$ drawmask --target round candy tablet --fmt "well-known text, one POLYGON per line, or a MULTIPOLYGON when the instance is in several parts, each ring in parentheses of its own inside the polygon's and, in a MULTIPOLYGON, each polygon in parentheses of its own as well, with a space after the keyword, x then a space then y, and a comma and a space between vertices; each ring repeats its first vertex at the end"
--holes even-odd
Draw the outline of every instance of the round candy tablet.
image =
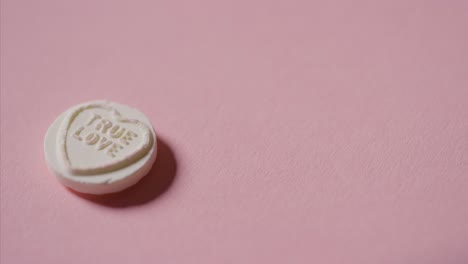
POLYGON ((156 135, 150 122, 146 116, 137 110, 124 105, 106 101, 94 101, 75 106, 60 115, 49 128, 45 138, 44 149, 48 166, 56 175, 62 184, 78 192, 94 194, 103 194, 117 192, 129 187, 136 183, 149 172, 156 158, 157 150, 157 144, 156 135))

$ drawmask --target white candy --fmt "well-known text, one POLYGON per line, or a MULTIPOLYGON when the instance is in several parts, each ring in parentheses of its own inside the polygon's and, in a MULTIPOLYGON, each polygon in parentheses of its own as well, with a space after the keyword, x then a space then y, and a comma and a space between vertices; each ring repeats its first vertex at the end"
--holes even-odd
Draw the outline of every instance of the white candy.
POLYGON ((44 147, 46 159, 49 167, 56 175, 62 184, 79 192, 94 194, 103 194, 117 192, 129 187, 136 183, 149 172, 156 158, 157 148, 156 134, 149 121, 144 114, 127 106, 106 101, 95 101, 86 103, 73 107, 62 114, 57 119, 49 128, 46 135, 44 147))

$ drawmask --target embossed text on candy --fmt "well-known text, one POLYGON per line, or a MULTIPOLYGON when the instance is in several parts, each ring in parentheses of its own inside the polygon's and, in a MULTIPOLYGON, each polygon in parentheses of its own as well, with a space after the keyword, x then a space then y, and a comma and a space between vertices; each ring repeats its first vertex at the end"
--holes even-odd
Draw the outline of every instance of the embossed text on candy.
POLYGON ((83 142, 88 145, 95 146, 98 151, 105 151, 110 157, 115 157, 119 151, 119 149, 123 149, 125 145, 129 145, 134 138, 138 137, 137 133, 113 123, 109 120, 103 118, 94 112, 87 123, 74 131, 73 136, 76 139, 83 142), (87 132, 82 132, 88 127, 92 127, 94 124, 95 129, 87 132))

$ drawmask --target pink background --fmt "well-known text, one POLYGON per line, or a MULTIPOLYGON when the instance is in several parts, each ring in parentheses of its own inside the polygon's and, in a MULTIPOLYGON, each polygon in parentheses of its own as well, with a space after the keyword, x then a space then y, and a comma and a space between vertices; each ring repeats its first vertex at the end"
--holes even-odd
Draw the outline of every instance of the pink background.
POLYGON ((468 1, 234 1, 123 1, 1 0, 1 263, 281 263, 468 263, 468 1), (42 148, 44 133, 56 116, 70 106, 84 101, 105 98, 137 107, 149 116, 161 138, 160 155, 154 169, 140 184, 119 195, 92 197, 74 194, 60 185, 46 168, 42 148))

